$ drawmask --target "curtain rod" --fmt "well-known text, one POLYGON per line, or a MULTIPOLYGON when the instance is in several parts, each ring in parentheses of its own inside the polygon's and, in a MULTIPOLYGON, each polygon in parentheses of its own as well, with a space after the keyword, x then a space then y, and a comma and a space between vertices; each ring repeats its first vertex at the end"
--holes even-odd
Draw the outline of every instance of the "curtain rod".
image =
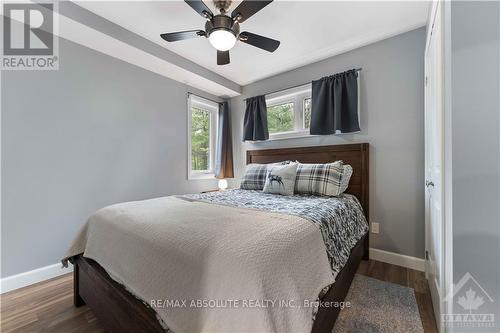
MULTIPOLYGON (((264 94, 264 96, 267 95, 273 94, 284 91, 295 88, 308 84, 312 82, 307 82, 305 83, 304 83, 297 85, 285 88, 270 92, 264 94)), ((358 69, 353 69, 357 72, 361 71, 363 69, 361 68, 356 68, 358 69)), ((246 98, 242 100, 245 101, 249 98, 246 98)))
POLYGON ((187 92, 187 95, 189 99, 189 95, 193 95, 202 99, 204 99, 212 102, 218 104, 222 103, 221 102, 215 101, 211 99, 207 98, 203 96, 201 96, 191 92, 187 92))

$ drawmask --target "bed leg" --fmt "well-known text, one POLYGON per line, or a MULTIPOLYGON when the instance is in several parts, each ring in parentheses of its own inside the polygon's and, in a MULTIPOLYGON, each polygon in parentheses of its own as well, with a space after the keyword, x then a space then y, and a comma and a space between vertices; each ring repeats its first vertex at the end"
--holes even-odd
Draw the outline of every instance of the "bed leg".
POLYGON ((78 308, 86 304, 82 297, 79 294, 79 269, 78 260, 77 258, 74 262, 74 268, 73 275, 74 281, 73 279, 74 289, 74 306, 78 308))
POLYGON ((369 260, 369 235, 368 233, 365 237, 364 243, 363 256, 362 260, 369 260))

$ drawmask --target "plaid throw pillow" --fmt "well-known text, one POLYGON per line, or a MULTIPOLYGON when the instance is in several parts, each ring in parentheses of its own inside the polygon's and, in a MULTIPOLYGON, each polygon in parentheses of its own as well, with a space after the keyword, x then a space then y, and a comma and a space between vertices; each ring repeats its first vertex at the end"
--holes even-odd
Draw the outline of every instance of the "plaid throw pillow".
POLYGON ((333 163, 323 164, 299 164, 297 168, 297 172, 295 186, 295 193, 308 194, 324 196, 337 196, 341 194, 341 183, 343 171, 343 161, 337 161, 333 163))
POLYGON ((263 190, 265 184, 267 171, 267 166, 278 165, 285 165, 291 163, 291 161, 285 161, 276 163, 268 164, 247 164, 245 172, 240 183, 240 188, 248 190, 263 190))
POLYGON ((240 187, 241 189, 254 190, 262 190, 264 187, 267 170, 267 164, 248 164, 246 168, 245 172, 241 180, 240 187))

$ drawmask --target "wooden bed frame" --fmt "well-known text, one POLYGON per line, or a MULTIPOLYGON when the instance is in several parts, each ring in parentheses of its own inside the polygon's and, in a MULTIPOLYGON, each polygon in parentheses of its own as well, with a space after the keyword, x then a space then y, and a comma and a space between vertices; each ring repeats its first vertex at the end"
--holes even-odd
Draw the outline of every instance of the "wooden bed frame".
MULTIPOLYGON (((127 291, 123 286, 111 279, 107 272, 96 262, 81 255, 71 258, 74 265, 74 305, 78 307, 87 304, 108 332, 164 333, 165 329, 160 324, 154 310, 127 291)), ((335 145, 247 151, 247 163, 269 163, 287 160, 296 160, 303 163, 325 163, 337 160, 342 160, 353 167, 353 173, 347 192, 356 196, 360 201, 368 218, 368 151, 369 146, 366 142, 360 144, 335 145)), ((361 259, 368 259, 369 242, 367 233, 357 244, 353 249, 347 263, 338 275, 336 281, 322 299, 326 302, 339 302, 344 301, 361 259)), ((320 307, 313 325, 312 333, 330 333, 340 311, 340 307, 320 307)))

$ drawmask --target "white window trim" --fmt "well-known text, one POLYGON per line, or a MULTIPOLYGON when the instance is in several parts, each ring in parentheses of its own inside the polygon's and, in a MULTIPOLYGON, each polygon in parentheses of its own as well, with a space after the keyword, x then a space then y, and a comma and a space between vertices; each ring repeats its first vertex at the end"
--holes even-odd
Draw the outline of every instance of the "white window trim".
POLYGON ((303 100, 307 98, 311 98, 311 83, 279 92, 267 95, 266 100, 267 107, 271 107, 277 105, 285 103, 293 103, 294 115, 294 130, 292 131, 274 133, 270 133, 269 140, 279 140, 293 138, 310 136, 309 129, 303 127, 304 118, 303 117, 304 113, 303 106, 303 100))
MULTIPOLYGON (((304 128, 304 121, 303 117, 304 113, 303 106, 303 100, 307 98, 312 98, 312 84, 310 83, 304 85, 267 95, 266 96, 266 103, 268 107, 289 102, 294 102, 294 130, 285 132, 273 133, 269 134, 269 141, 295 138, 313 137, 318 135, 311 135, 308 128, 304 128)), ((360 92, 360 78, 361 72, 358 71, 357 81, 358 91, 358 118, 360 129, 361 127, 361 120, 360 109, 361 105, 360 92)), ((342 133, 338 131, 334 135, 342 135, 359 133, 360 132, 342 133)))
POLYGON ((218 125, 218 104, 214 102, 189 93, 187 107, 187 138, 188 143, 187 156, 187 179, 190 180, 211 179, 215 179, 215 157, 216 141, 218 125), (210 135, 209 152, 210 150, 209 159, 209 170, 192 171, 192 145, 191 138, 192 116, 192 107, 196 107, 210 112, 210 135))

